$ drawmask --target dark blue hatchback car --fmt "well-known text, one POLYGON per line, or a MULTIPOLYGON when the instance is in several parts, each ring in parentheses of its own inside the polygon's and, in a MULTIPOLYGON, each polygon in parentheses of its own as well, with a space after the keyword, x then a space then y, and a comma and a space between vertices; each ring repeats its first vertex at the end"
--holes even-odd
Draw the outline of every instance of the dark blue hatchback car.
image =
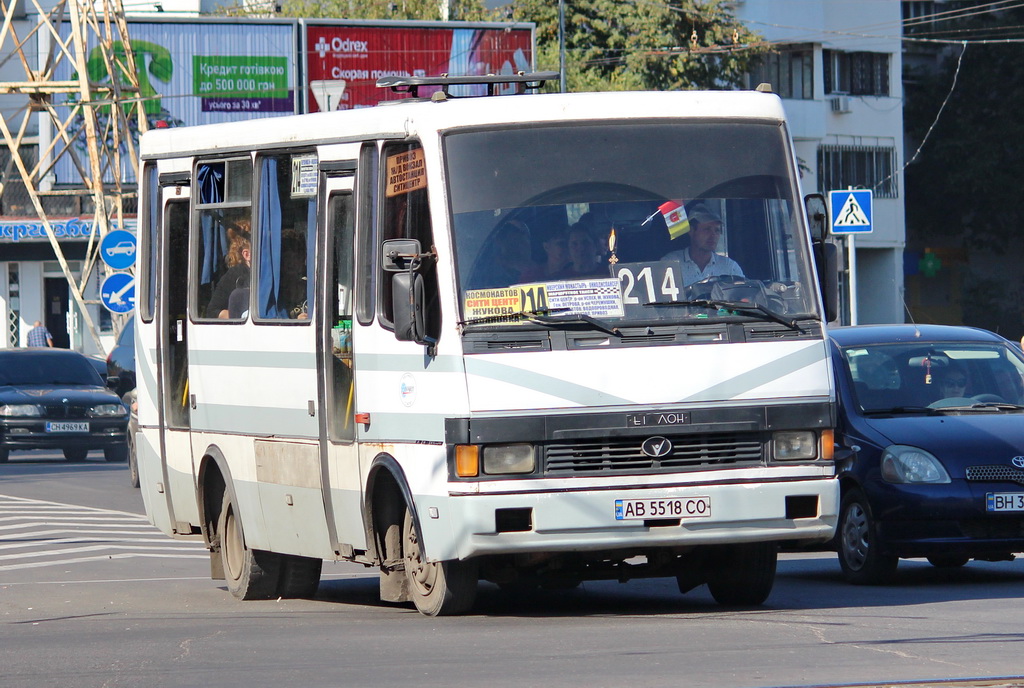
POLYGON ((1009 560, 1024 549, 1024 359, 1019 348, 991 332, 966 327, 895 325, 830 329, 834 368, 839 390, 840 412, 836 435, 842 495, 839 525, 834 543, 845 578, 856 584, 882 584, 894 574, 899 558, 927 558, 934 566, 959 567, 974 559, 990 561, 1009 560))

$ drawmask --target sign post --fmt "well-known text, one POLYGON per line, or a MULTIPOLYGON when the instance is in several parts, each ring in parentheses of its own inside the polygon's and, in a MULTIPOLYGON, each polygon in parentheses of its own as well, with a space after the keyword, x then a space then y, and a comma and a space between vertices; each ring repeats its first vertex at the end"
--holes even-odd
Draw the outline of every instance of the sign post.
POLYGON ((829 195, 833 234, 845 234, 848 254, 848 298, 850 314, 850 325, 858 324, 857 312, 855 235, 872 232, 873 204, 873 192, 869 189, 831 190, 829 195))

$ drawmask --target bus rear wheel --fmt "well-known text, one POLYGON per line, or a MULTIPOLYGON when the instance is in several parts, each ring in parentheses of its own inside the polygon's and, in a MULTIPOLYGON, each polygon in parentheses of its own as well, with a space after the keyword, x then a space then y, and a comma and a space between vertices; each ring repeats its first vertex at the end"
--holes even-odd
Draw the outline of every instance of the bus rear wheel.
POLYGON ((427 616, 459 615, 470 610, 474 604, 477 591, 478 577, 477 564, 472 561, 458 561, 428 562, 425 558, 411 509, 407 508, 404 516, 402 538, 404 566, 410 595, 418 611, 427 616))
POLYGON ((716 602, 724 606, 754 606, 762 604, 768 597, 773 587, 777 564, 777 548, 774 542, 759 542, 727 546, 715 561, 708 582, 708 588, 716 602))
POLYGON ((225 493, 218 522, 218 532, 220 540, 220 553, 223 570, 228 589, 235 598, 243 600, 269 599, 275 597, 280 577, 281 562, 279 556, 272 553, 251 549, 246 546, 237 508, 229 494, 225 493))

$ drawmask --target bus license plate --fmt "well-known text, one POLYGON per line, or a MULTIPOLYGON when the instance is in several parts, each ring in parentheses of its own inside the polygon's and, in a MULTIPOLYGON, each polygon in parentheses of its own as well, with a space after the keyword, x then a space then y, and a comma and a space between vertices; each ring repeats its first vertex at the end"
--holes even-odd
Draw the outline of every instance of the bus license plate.
POLYGON ((616 499, 614 503, 614 511, 616 520, 635 520, 684 518, 706 518, 711 516, 711 504, 709 495, 696 497, 661 499, 616 499))
POLYGON ((989 512, 1015 512, 1024 511, 1024 493, 988 493, 986 496, 986 510, 989 512))
POLYGON ((83 432, 89 432, 89 422, 47 422, 45 428, 48 433, 83 432))

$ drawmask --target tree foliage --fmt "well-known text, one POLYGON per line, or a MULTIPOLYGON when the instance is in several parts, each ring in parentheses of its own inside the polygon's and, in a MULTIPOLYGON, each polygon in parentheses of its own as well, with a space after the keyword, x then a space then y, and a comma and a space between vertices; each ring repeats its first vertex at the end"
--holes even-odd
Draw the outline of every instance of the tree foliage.
MULTIPOLYGON (((754 61, 768 49, 759 36, 737 21, 724 0, 673 0, 669 2, 642 0, 565 0, 566 81, 569 91, 618 90, 669 90, 695 88, 727 88, 739 85, 754 61)), ((559 3, 552 0, 512 0, 507 16, 516 21, 528 21, 537 23, 537 68, 556 71, 559 67, 559 3)))
MULTIPOLYGON (((1020 114, 1024 109, 1024 81, 1019 77, 1024 69, 1024 51, 1018 43, 968 44, 964 51, 954 90, 950 91, 962 46, 952 47, 941 70, 909 89, 905 117, 909 138, 916 146, 935 123, 916 161, 906 171, 908 235, 924 238, 933 235, 961 235, 965 246, 1003 250, 1018 240, 1024 219, 1024 138, 1021 134, 1020 114), (948 94, 948 101, 939 116, 941 105, 948 94)), ((961 30, 987 25, 1018 26, 1024 24, 1024 9, 977 17, 957 28, 961 30)))

